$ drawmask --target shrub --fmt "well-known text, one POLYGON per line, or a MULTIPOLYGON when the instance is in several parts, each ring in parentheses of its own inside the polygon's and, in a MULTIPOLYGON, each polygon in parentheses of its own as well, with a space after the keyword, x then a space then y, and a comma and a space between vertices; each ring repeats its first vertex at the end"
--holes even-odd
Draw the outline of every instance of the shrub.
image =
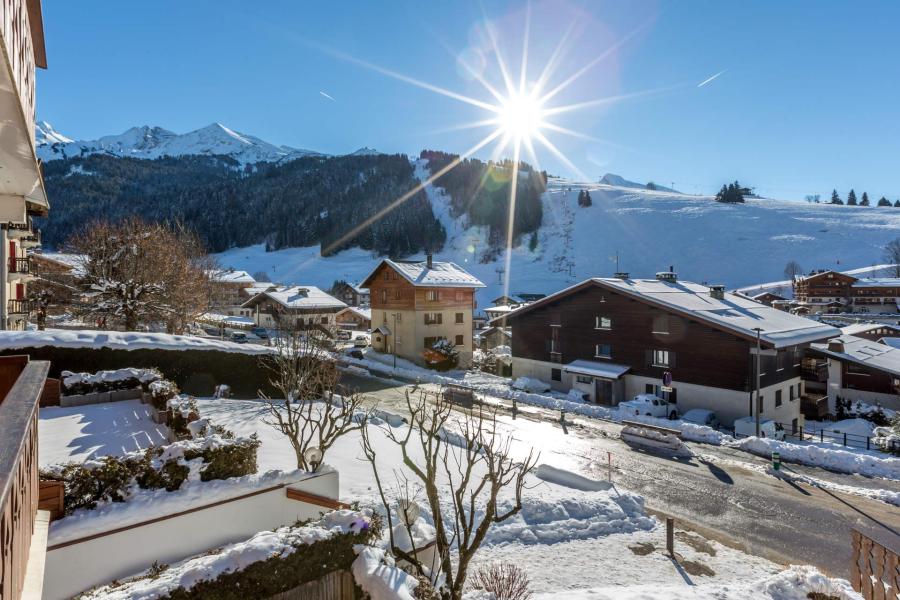
POLYGON ((185 397, 177 396, 167 401, 166 408, 168 415, 167 423, 169 428, 175 435, 179 439, 183 439, 193 437, 189 424, 199 419, 199 410, 197 406, 196 401, 193 397, 185 397))
POLYGON ((261 443, 255 434, 249 438, 243 438, 204 449, 199 455, 191 452, 185 452, 185 459, 190 460, 199 456, 203 458, 204 466, 200 472, 200 481, 206 481, 239 477, 257 472, 257 451, 261 443))
POLYGON ((524 570, 511 563, 492 563, 476 571, 473 576, 472 585, 475 589, 481 589, 493 594, 496 600, 528 600, 533 596, 529 588, 529 579, 524 570))
POLYGON ((77 373, 70 371, 62 371, 60 375, 63 392, 67 395, 107 392, 111 391, 136 389, 140 388, 146 391, 151 383, 162 378, 161 373, 155 369, 133 368, 122 368, 120 369, 99 371, 95 373, 77 373))
POLYGON ((173 382, 166 380, 157 380, 149 384, 149 392, 151 396, 151 403, 158 411, 167 410, 169 400, 175 398, 178 393, 178 388, 173 382))

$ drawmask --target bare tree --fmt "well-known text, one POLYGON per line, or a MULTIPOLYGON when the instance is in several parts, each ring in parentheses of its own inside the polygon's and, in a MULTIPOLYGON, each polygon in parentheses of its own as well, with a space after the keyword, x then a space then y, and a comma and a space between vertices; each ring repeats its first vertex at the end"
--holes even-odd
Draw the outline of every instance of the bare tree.
POLYGON ((791 284, 792 290, 795 289, 796 281, 798 277, 802 275, 803 270, 800 264, 793 260, 790 260, 786 265, 784 269, 784 276, 790 280, 791 284))
POLYGON ((260 390, 259 395, 265 402, 268 414, 264 421, 287 437, 294 451, 298 469, 315 470, 319 467, 308 462, 307 449, 318 448, 324 456, 337 440, 345 434, 365 428, 370 413, 363 406, 362 397, 358 394, 339 395, 336 391, 339 375, 335 358, 315 332, 297 326, 289 327, 287 322, 283 322, 273 340, 274 352, 260 359, 271 374, 270 385, 280 392, 281 398, 272 398, 260 390))
POLYGON ((377 486, 386 511, 393 555, 409 564, 420 578, 429 576, 432 583, 442 578, 445 596, 453 600, 461 600, 470 563, 484 541, 491 526, 511 518, 522 509, 522 494, 527 476, 535 468, 538 457, 530 450, 524 461, 515 461, 510 450, 510 439, 499 434, 494 413, 479 407, 460 413, 453 412, 450 403, 440 393, 429 403, 427 394, 421 393, 416 397, 407 392, 406 399, 410 419, 408 427, 402 429, 384 428, 386 437, 398 446, 402 455, 404 472, 395 472, 402 513, 408 501, 409 478, 423 490, 434 524, 439 565, 433 570, 418 555, 408 518, 399 519, 407 528, 411 549, 396 538, 388 489, 376 463, 377 453, 368 428, 363 429, 363 446, 365 454, 372 466, 377 486), (500 499, 503 491, 510 491, 512 498, 500 499))
POLYGON ((148 223, 137 218, 130 218, 119 222, 97 221, 80 230, 66 244, 67 250, 80 256, 83 288, 76 311, 85 316, 95 317, 101 323, 111 321, 133 331, 142 323, 165 323, 168 332, 180 333, 187 324, 209 308, 210 290, 209 274, 214 267, 214 261, 206 255, 199 240, 182 226, 170 227, 160 223, 148 223))
POLYGON ((900 277, 900 237, 888 243, 884 248, 884 259, 893 266, 891 268, 894 277, 900 277))

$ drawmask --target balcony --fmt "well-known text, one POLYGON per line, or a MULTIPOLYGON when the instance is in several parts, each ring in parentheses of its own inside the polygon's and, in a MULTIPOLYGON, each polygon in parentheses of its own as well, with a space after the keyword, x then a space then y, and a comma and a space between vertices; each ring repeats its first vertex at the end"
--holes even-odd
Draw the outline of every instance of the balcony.
POLYGON ((50 364, 42 361, 29 362, 28 356, 9 356, 0 358, 0 421, 4 425, 0 429, 0 528, 4 532, 0 540, 0 596, 3 600, 20 598, 28 591, 26 582, 41 582, 44 573, 34 571, 43 560, 30 561, 30 556, 40 557, 46 550, 31 542, 42 538, 39 528, 47 524, 45 519, 38 520, 39 485, 38 464, 38 417, 39 403, 50 364))
POLYGON ((12 315, 19 314, 28 314, 33 310, 32 304, 30 301, 22 299, 12 299, 8 301, 8 314, 12 315))
POLYGON ((30 258, 14 257, 10 257, 8 260, 9 281, 20 281, 34 278, 33 266, 30 258))
POLYGON ((803 380, 823 383, 828 381, 828 362, 807 363, 805 360, 801 368, 801 376, 803 380))

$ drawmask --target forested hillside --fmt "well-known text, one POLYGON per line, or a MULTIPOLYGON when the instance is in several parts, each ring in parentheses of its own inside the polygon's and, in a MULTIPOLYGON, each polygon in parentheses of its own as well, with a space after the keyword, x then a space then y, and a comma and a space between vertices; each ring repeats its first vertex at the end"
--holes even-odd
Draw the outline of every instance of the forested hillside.
MULTIPOLYGON (((154 220, 181 220, 196 230, 214 252, 263 242, 271 249, 322 244, 323 250, 356 228, 418 183, 406 155, 353 155, 334 157, 305 157, 282 164, 259 163, 253 167, 241 167, 237 161, 226 157, 183 156, 146 160, 97 155, 45 162, 45 180, 52 206, 51 217, 41 224, 46 247, 59 247, 77 227, 98 217, 117 219, 131 214, 154 220)), ((427 250, 439 251, 447 237, 424 192, 418 192, 403 205, 403 210, 394 210, 330 250, 356 246, 387 256, 405 256, 427 250)))

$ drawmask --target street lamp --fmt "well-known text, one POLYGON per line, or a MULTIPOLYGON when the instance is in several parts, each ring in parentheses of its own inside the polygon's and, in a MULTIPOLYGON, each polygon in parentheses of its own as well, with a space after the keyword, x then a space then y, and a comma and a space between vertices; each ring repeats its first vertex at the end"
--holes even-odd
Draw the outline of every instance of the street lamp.
POLYGON ((305 461, 312 467, 312 472, 316 472, 321 464, 323 459, 323 453, 321 449, 317 447, 309 447, 303 453, 305 461))
POLYGON ((395 311, 392 315, 393 320, 392 339, 393 361, 393 367, 395 371, 397 367, 397 354, 396 350, 397 336, 397 314, 395 311))
POLYGON ((760 437, 760 372, 761 350, 761 341, 760 339, 762 328, 758 327, 752 329, 757 332, 756 341, 756 368, 755 379, 756 399, 754 413, 755 411, 755 431, 756 437, 760 437))

